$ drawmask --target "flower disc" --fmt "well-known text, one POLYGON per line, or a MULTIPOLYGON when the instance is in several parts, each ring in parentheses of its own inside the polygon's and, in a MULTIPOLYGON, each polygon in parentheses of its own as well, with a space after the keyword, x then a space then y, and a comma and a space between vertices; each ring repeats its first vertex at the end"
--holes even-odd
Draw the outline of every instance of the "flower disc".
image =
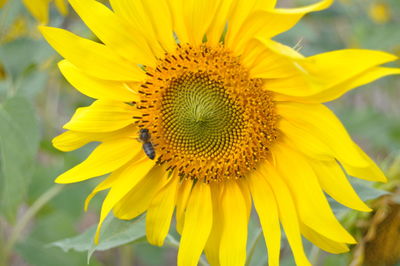
POLYGON ((227 49, 220 46, 212 47, 205 45, 195 47, 189 45, 178 47, 175 53, 166 55, 164 59, 160 60, 155 69, 146 69, 149 78, 142 86, 141 94, 142 98, 138 106, 143 113, 138 122, 140 126, 150 130, 160 165, 166 163, 169 169, 177 171, 182 177, 194 179, 203 179, 207 181, 228 179, 232 177, 240 178, 249 170, 255 167, 257 162, 264 159, 268 156, 269 148, 277 136, 276 116, 272 99, 272 93, 262 90, 263 83, 261 79, 250 79, 248 70, 240 64, 239 58, 233 56, 227 49))

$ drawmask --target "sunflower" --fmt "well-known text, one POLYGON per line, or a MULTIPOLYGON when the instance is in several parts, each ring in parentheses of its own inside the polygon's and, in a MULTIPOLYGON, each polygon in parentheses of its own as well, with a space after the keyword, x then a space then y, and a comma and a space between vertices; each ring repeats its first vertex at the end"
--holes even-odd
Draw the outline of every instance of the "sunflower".
MULTIPOLYGON (((44 24, 47 24, 49 19, 49 6, 50 2, 54 2, 58 11, 63 15, 66 15, 68 12, 68 8, 65 0, 23 0, 23 3, 25 6, 35 19, 44 24)), ((0 0, 0 8, 8 1, 6 0, 0 0)))
POLYGON ((388 75, 400 73, 400 69, 379 66, 398 58, 384 52, 352 49, 336 51, 305 57, 293 49, 270 39, 290 29, 307 13, 327 8, 334 1, 325 0, 309 6, 293 9, 275 8, 275 1, 239 0, 136 0, 110 0, 112 10, 94 0, 69 0, 72 7, 102 43, 85 39, 63 29, 40 27, 45 38, 65 59, 59 63, 59 68, 67 80, 82 93, 96 99, 89 107, 80 107, 64 127, 66 131, 53 140, 54 146, 63 151, 74 150, 90 142, 100 142, 87 159, 58 177, 56 183, 73 183, 109 174, 87 198, 86 207, 93 196, 100 191, 109 190, 102 205, 96 238, 97 242, 101 225, 110 211, 119 219, 131 220, 146 212, 146 232, 148 241, 154 245, 163 246, 175 211, 176 227, 181 236, 177 265, 196 265, 203 251, 212 265, 243 265, 245 261, 249 218, 253 204, 260 220, 268 250, 269 265, 279 265, 281 233, 282 226, 298 265, 310 265, 303 248, 302 235, 327 252, 340 253, 348 251, 347 245, 356 242, 335 217, 323 192, 344 205, 360 211, 370 210, 358 197, 344 174, 372 181, 385 181, 385 176, 370 158, 354 143, 338 119, 323 103, 336 99, 351 89, 388 75))

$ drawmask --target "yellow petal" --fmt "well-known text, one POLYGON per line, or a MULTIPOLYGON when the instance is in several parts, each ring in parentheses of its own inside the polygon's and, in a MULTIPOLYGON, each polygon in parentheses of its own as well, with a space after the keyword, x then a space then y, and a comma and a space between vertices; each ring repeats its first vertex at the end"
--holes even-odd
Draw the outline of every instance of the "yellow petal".
POLYGON ((213 208, 213 220, 212 229, 206 244, 205 249, 205 254, 207 258, 210 265, 216 266, 220 265, 219 258, 219 254, 221 237, 223 228, 223 218, 221 206, 221 198, 223 186, 218 183, 210 183, 211 192, 213 208))
POLYGON ((338 85, 322 91, 318 93, 304 97, 281 97, 277 100, 285 100, 289 99, 301 102, 314 103, 318 103, 331 101, 340 97, 347 92, 353 89, 364 85, 372 82, 381 78, 391 75, 400 75, 400 69, 396 68, 374 67, 362 73, 343 83, 338 85))
MULTIPOLYGON (((242 54, 244 48, 247 42, 253 38, 258 36, 262 36, 265 38, 270 38, 288 30, 294 26, 305 14, 327 8, 333 3, 333 0, 323 0, 315 4, 300 8, 290 9, 272 9, 258 10, 246 16, 244 21, 238 26, 240 26, 237 32, 229 30, 227 37, 227 46, 234 50, 238 55, 242 54)), ((252 1, 242 1, 251 3, 252 1)))
POLYGON ((126 137, 137 137, 137 130, 135 126, 129 126, 117 131, 102 133, 89 133, 83 132, 67 131, 54 138, 52 141, 53 146, 58 149, 65 152, 72 151, 81 147, 91 142, 101 142, 106 141, 110 139, 126 137))
POLYGON ((114 213, 119 219, 130 220, 135 218, 144 212, 148 209, 152 200, 161 187, 164 185, 167 180, 168 173, 161 167, 155 167, 155 169, 149 173, 146 177, 139 181, 119 203, 113 209, 114 213))
POLYGON ((317 138, 332 150, 336 158, 338 159, 349 175, 362 179, 373 181, 385 182, 386 178, 379 168, 351 139, 346 130, 336 116, 328 108, 321 104, 284 103, 282 102, 277 104, 277 108, 280 115, 285 118, 297 127, 302 129, 313 135, 317 138))
POLYGON ((348 180, 343 171, 336 161, 315 161, 310 162, 319 180, 319 182, 324 191, 337 201, 342 204, 350 208, 362 211, 371 211, 371 209, 360 199, 348 180))
POLYGON ((211 198, 210 186, 200 181, 195 184, 188 201, 185 217, 185 221, 184 225, 178 253, 178 266, 197 266, 200 257, 210 233, 213 219, 212 213, 213 214, 211 198))
POLYGON ((75 150, 91 142, 96 141, 100 141, 101 137, 99 139, 96 134, 84 133, 71 131, 67 131, 63 133, 54 138, 52 141, 53 146, 59 150, 66 152, 75 150))
POLYGON ((337 220, 332 211, 328 202, 323 193, 317 178, 313 170, 308 163, 306 158, 294 151, 290 149, 282 143, 274 146, 273 155, 275 159, 276 165, 278 171, 293 194, 293 197, 298 210, 298 214, 302 222, 320 234, 336 242, 351 243, 355 243, 354 239, 342 226, 337 220))
POLYGON ((274 166, 268 163, 260 164, 260 172, 264 177, 270 185, 270 187, 273 191, 276 201, 278 205, 279 217, 286 234, 289 243, 293 253, 295 261, 297 265, 311 266, 305 254, 300 232, 298 216, 294 202, 290 192, 286 185, 278 174, 274 168, 274 166))
POLYGON ((144 7, 142 1, 122 0, 110 0, 111 7, 117 15, 125 20, 134 30, 134 31, 138 31, 146 37, 147 43, 150 47, 154 54, 157 58, 161 58, 164 54, 164 50, 161 46, 155 33, 152 24, 152 22, 149 18, 147 12, 144 7))
MULTIPOLYGON (((385 182, 386 178, 379 168, 352 140, 341 123, 333 113, 328 108, 321 104, 284 103, 280 101, 277 105, 278 112, 281 116, 295 126, 290 129, 285 127, 285 123, 281 123, 285 129, 284 134, 293 139, 291 145, 303 148, 302 151, 314 158, 318 159, 318 155, 328 155, 330 149, 349 175, 366 180, 385 182), (305 137, 311 146, 306 147, 301 143, 304 139, 298 137, 305 137), (307 135, 301 132, 307 132, 307 135)), ((324 156, 319 159, 326 159, 324 156)))
POLYGON ((99 39, 122 57, 134 64, 140 64, 154 67, 156 63, 156 60, 151 50, 148 46, 145 39, 142 34, 131 27, 122 20, 104 5, 94 0, 87 0, 83 1, 79 0, 69 0, 71 5, 77 13, 99 39))
POLYGON ((213 45, 220 43, 221 39, 221 37, 227 25, 228 17, 230 11, 232 7, 234 0, 220 0, 218 4, 218 7, 216 12, 215 13, 213 20, 210 24, 206 34, 207 38, 207 42, 213 45))
POLYGON ((120 138, 102 143, 97 147, 93 151, 86 160, 72 168, 58 177, 54 182, 61 183, 71 183, 83 181, 95 177, 101 176, 111 172, 123 166, 134 157, 137 153, 142 152, 141 146, 135 139, 129 138, 120 138))
POLYGON ((52 47, 62 56, 86 73, 102 79, 111 80, 136 81, 143 81, 146 77, 145 73, 136 65, 120 57, 110 48, 102 44, 86 39, 80 37, 74 34, 62 29, 41 26, 39 28, 42 34, 52 47))
POLYGON ((288 121, 289 120, 282 118, 279 123, 279 128, 282 132, 284 136, 282 136, 287 144, 299 151, 316 160, 330 161, 335 157, 335 153, 330 149, 328 145, 312 134, 288 121))
POLYGON ((84 210, 87 211, 90 203, 94 196, 101 191, 103 191, 112 187, 113 184, 117 181, 119 176, 118 174, 113 173, 104 180, 94 188, 90 194, 86 197, 84 206, 84 210))
POLYGON ((177 198, 176 215, 176 229, 179 234, 182 234, 183 227, 184 223, 185 211, 187 204, 188 199, 190 195, 193 185, 193 181, 191 180, 183 180, 181 185, 180 185, 178 194, 177 198))
POLYGON ((266 245, 268 252, 268 265, 273 266, 279 266, 280 248, 281 233, 279 220, 279 216, 276 199, 274 198, 274 194, 269 185, 260 171, 254 170, 252 175, 246 180, 249 186, 253 200, 255 208, 259 217, 263 232, 266 245))
POLYGON ((372 181, 386 182, 388 180, 387 179, 382 171, 371 159, 371 158, 356 145, 355 146, 355 147, 364 159, 368 162, 368 166, 366 167, 359 167, 345 163, 341 163, 343 167, 349 175, 362 179, 372 181))
MULTIPOLYGON (((95 236, 95 243, 98 243, 99 237, 100 232, 102 224, 107 216, 117 203, 142 179, 150 177, 154 174, 159 172, 160 167, 154 166, 154 161, 150 160, 146 160, 142 161, 139 161, 135 163, 132 163, 126 167, 118 171, 113 173, 113 175, 116 175, 117 181, 112 183, 113 184, 102 205, 100 217, 95 236)), ((110 179, 113 177, 109 177, 110 179)))
POLYGON ((196 45, 200 45, 205 35, 207 30, 213 19, 218 6, 219 1, 211 0, 204 0, 200 1, 196 0, 185 0, 183 3, 183 14, 188 33, 189 39, 189 43, 196 45))
POLYGON ((242 193, 245 204, 247 211, 247 218, 249 222, 252 206, 252 201, 250 192, 248 186, 247 182, 243 179, 240 179, 236 181, 242 193))
POLYGON ((63 126, 66 129, 82 132, 92 132, 94 133, 114 131, 130 125, 134 122, 133 118, 137 112, 136 107, 122 102, 103 100, 96 100, 91 106, 87 107, 78 108, 69 122, 63 126))
MULTIPOLYGON (((361 155, 344 127, 335 115, 328 108, 321 104, 282 103, 277 104, 278 113, 296 127, 299 128, 313 136, 320 141, 314 145, 316 145, 321 142, 325 144, 332 151, 334 156, 339 160, 355 166, 367 167, 368 163, 362 155, 361 155)), ((320 144, 318 153, 325 148, 320 144)), ((329 155, 329 149, 324 153, 329 155)))
POLYGON ((355 49, 346 49, 344 50, 339 50, 320 54, 309 57, 302 61, 299 61, 300 66, 312 80, 314 78, 316 83, 321 83, 321 85, 327 87, 326 89, 338 85, 344 81, 349 79, 375 66, 396 60, 397 57, 388 53, 379 51, 355 49))
POLYGON ((173 52, 177 47, 173 33, 172 19, 168 4, 165 0, 155 0, 151 1, 145 0, 141 0, 143 4, 144 9, 152 25, 158 40, 163 48, 168 52, 173 52), (162 10, 162 12, 159 11, 162 10))
POLYGON ((49 4, 49 0, 44 0, 46 1, 40 0, 23 0, 23 2, 25 6, 33 16, 36 19, 40 22, 44 24, 47 24, 49 19, 49 15, 48 14, 49 10, 48 6, 49 4))
POLYGON ((186 0, 166 0, 170 8, 172 16, 173 22, 173 26, 174 32, 175 32, 180 43, 189 43, 189 35, 188 30, 186 26, 185 19, 183 15, 184 13, 184 1, 186 0))
POLYGON ((251 13, 256 9, 257 9, 258 5, 261 1, 255 0, 237 0, 232 2, 231 11, 228 18, 228 30, 226 34, 225 41, 226 46, 230 48, 234 48, 234 41, 243 25, 244 21, 249 18, 251 13))
MULTIPOLYGON (((305 58, 297 56, 293 53, 289 54, 287 49, 273 48, 276 44, 270 40, 258 38, 265 45, 266 49, 275 49, 276 54, 280 54, 288 60, 292 61, 293 67, 287 66, 287 70, 291 76, 269 80, 266 84, 266 89, 276 92, 278 101, 294 101, 316 103, 331 101, 341 96, 348 91, 352 89, 388 75, 400 74, 400 69, 382 68, 377 66, 398 59, 393 55, 379 51, 351 49, 334 51, 305 58)), ((266 70, 265 75, 268 75, 266 70)))
POLYGON ((75 87, 77 90, 86 95, 93 98, 98 99, 112 100, 124 102, 138 102, 139 98, 138 93, 132 89, 124 82, 102 80, 88 75, 68 61, 63 59, 58 65, 61 72, 71 85, 75 87))
POLYGON ((301 61, 306 58, 300 53, 293 48, 262 36, 259 36, 253 39, 257 41, 263 45, 265 49, 269 50, 282 57, 288 59, 292 60, 292 64, 298 61, 301 61))
POLYGON ((349 251, 349 249, 347 245, 343 243, 339 243, 331 240, 319 234, 307 226, 303 224, 301 224, 301 231, 304 236, 310 241, 317 246, 323 250, 331 253, 336 254, 344 253, 349 251))
POLYGON ((171 220, 175 207, 176 199, 179 183, 179 177, 175 173, 170 179, 166 185, 158 192, 152 200, 147 212, 146 217, 146 231, 147 239, 152 245, 162 246, 167 235, 170 227, 171 220))
MULTIPOLYGON (((252 78, 275 79, 287 78, 293 76, 293 73, 297 75, 297 70, 293 64, 293 60, 281 55, 282 54, 277 53, 271 49, 266 47, 258 40, 254 39, 249 41, 241 57, 243 63, 249 70, 252 78)), ((265 86, 268 86, 268 80, 265 86)))
POLYGON ((225 181, 224 187, 221 198, 221 204, 223 219, 222 234, 220 244, 220 260, 221 266, 227 266, 244 265, 246 258, 246 248, 248 228, 247 208, 246 201, 240 188, 236 181, 225 181))

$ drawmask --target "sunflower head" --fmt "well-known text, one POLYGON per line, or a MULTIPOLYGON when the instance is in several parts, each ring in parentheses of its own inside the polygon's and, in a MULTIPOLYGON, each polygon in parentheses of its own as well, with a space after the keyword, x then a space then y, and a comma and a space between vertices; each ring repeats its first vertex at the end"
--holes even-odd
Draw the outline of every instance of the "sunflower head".
POLYGON ((246 258, 247 227, 252 206, 256 209, 268 248, 269 265, 279 265, 281 225, 285 232, 297 264, 310 265, 303 249, 302 235, 326 251, 336 253, 348 252, 347 244, 355 242, 354 238, 340 225, 329 206, 325 192, 344 205, 362 211, 370 210, 359 198, 351 186, 345 174, 373 181, 384 181, 385 177, 377 166, 352 140, 338 119, 323 103, 334 100, 353 88, 390 74, 400 74, 400 69, 379 66, 398 58, 383 52, 351 49, 304 57, 297 51, 271 39, 277 35, 291 28, 307 13, 328 7, 333 0, 325 0, 309 6, 295 9, 275 8, 275 1, 241 0, 153 0, 110 0, 112 10, 94 0, 70 0, 72 7, 102 42, 95 42, 61 29, 42 27, 42 33, 51 45, 65 58, 58 66, 68 81, 81 92, 96 99, 91 106, 79 108, 64 128, 68 130, 53 140, 54 146, 65 151, 73 150, 93 141, 101 142, 85 161, 59 176, 55 182, 70 183, 109 174, 88 197, 86 205, 98 191, 109 190, 101 211, 98 232, 104 219, 111 211, 120 219, 133 219, 146 212, 146 232, 148 241, 156 245, 164 244, 174 212, 178 231, 181 235, 178 265, 196 265, 203 251, 212 265, 244 265, 246 258))

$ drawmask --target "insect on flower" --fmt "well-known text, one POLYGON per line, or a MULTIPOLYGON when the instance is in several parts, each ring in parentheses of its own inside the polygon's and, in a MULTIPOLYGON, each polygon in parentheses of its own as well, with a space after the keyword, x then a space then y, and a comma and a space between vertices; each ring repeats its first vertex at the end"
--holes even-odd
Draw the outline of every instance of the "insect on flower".
POLYGON ((145 153, 149 158, 153 160, 155 157, 155 152, 153 144, 150 142, 151 136, 151 135, 148 129, 140 129, 139 135, 139 139, 141 140, 143 144, 142 146, 145 153))

